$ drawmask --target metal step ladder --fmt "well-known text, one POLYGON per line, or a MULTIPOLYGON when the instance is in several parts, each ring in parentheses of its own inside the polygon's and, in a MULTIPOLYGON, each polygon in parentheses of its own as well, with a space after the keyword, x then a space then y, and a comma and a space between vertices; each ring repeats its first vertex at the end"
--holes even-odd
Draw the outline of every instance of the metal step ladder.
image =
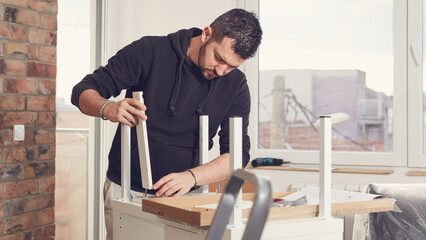
POLYGON ((224 233, 227 226, 239 193, 245 181, 252 183, 256 188, 256 193, 249 219, 245 229, 244 234, 242 239, 246 240, 256 240, 260 239, 268 215, 272 200, 272 189, 270 181, 261 175, 248 172, 242 169, 236 169, 233 173, 225 188, 217 209, 211 226, 207 236, 207 240, 215 240, 222 239, 224 233))

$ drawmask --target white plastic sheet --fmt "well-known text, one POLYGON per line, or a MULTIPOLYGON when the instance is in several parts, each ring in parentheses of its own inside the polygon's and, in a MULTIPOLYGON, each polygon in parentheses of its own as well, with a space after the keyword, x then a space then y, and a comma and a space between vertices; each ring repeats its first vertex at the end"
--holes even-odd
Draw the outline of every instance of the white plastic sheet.
POLYGON ((363 192, 382 195, 394 198, 396 201, 395 203, 401 212, 395 211, 365 214, 360 214, 355 216, 353 237, 354 240, 385 240, 426 239, 426 184, 368 184, 363 192))

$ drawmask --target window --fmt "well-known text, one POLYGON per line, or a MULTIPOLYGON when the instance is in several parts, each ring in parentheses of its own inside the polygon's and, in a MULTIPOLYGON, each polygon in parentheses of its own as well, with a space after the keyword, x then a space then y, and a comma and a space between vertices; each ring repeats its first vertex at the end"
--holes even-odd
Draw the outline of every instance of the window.
POLYGON ((414 1, 408 1, 408 21, 409 25, 408 30, 407 46, 408 56, 408 75, 409 79, 408 84, 408 109, 409 113, 408 117, 409 123, 409 140, 408 138, 409 154, 408 165, 415 167, 426 167, 426 141, 425 129, 426 124, 425 115, 426 111, 425 98, 425 93, 426 80, 424 56, 425 52, 424 49, 425 39, 423 35, 426 29, 426 22, 423 17, 426 13, 425 1, 421 0, 416 0, 414 1))
POLYGON ((288 0, 284 1, 268 0, 259 0, 257 9, 264 34, 257 60, 247 63, 246 69, 254 67, 258 70, 257 74, 246 71, 248 77, 258 79, 257 84, 252 84, 253 113, 251 134, 257 142, 252 144, 254 155, 268 155, 282 157, 294 162, 311 163, 318 163, 319 136, 317 122, 319 115, 331 115, 333 124, 333 164, 406 166, 407 162, 406 151, 407 145, 406 92, 407 86, 406 53, 407 19, 407 3, 403 1, 361 0, 288 0))
POLYGON ((259 59, 259 140, 260 148, 297 149, 303 150, 318 149, 318 134, 315 125, 320 115, 333 115, 333 149, 338 150, 384 152, 392 151, 392 135, 393 57, 393 4, 389 1, 351 1, 331 0, 321 1, 305 0, 269 1, 260 1, 260 19, 265 32, 264 41, 260 48, 259 59), (278 55, 283 57, 279 59, 272 57, 278 55))
POLYGON ((89 118, 85 115, 81 114, 79 110, 70 103, 71 88, 89 72, 90 66, 90 1, 82 1, 62 0, 59 5, 58 17, 57 73, 57 102, 56 107, 57 111, 56 126, 56 180, 55 203, 56 235, 57 239, 86 239, 87 233, 87 176, 89 128, 89 118))

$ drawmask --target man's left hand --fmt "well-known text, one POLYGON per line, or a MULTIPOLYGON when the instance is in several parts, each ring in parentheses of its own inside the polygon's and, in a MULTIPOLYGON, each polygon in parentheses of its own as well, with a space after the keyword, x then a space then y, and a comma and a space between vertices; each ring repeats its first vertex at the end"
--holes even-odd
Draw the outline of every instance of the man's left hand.
POLYGON ((153 185, 154 190, 158 190, 156 193, 157 196, 167 197, 171 196, 173 197, 177 197, 181 196, 189 191, 194 185, 195 180, 192 176, 188 171, 183 171, 185 172, 173 173, 169 174, 165 176, 153 185))

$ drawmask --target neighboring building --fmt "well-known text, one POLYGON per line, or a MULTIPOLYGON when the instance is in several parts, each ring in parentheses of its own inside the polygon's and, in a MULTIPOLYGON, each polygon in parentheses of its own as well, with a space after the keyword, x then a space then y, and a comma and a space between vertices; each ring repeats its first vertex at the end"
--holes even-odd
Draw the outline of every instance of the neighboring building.
POLYGON ((270 135, 271 126, 284 126, 282 130, 285 137, 271 141, 286 141, 282 144, 287 149, 318 149, 318 135, 312 126, 320 115, 339 114, 349 116, 346 120, 333 126, 333 148, 343 150, 378 151, 390 151, 392 135, 391 130, 392 98, 368 88, 365 83, 366 76, 364 72, 357 70, 276 70, 260 71, 259 98, 259 139, 260 147, 267 148, 271 147, 270 135), (274 111, 273 102, 274 86, 274 79, 278 79, 279 76, 284 77, 285 98, 280 105, 278 111, 283 111, 285 122, 279 124, 275 123, 271 124, 271 117, 274 111), (282 104, 286 105, 283 110, 282 104))

